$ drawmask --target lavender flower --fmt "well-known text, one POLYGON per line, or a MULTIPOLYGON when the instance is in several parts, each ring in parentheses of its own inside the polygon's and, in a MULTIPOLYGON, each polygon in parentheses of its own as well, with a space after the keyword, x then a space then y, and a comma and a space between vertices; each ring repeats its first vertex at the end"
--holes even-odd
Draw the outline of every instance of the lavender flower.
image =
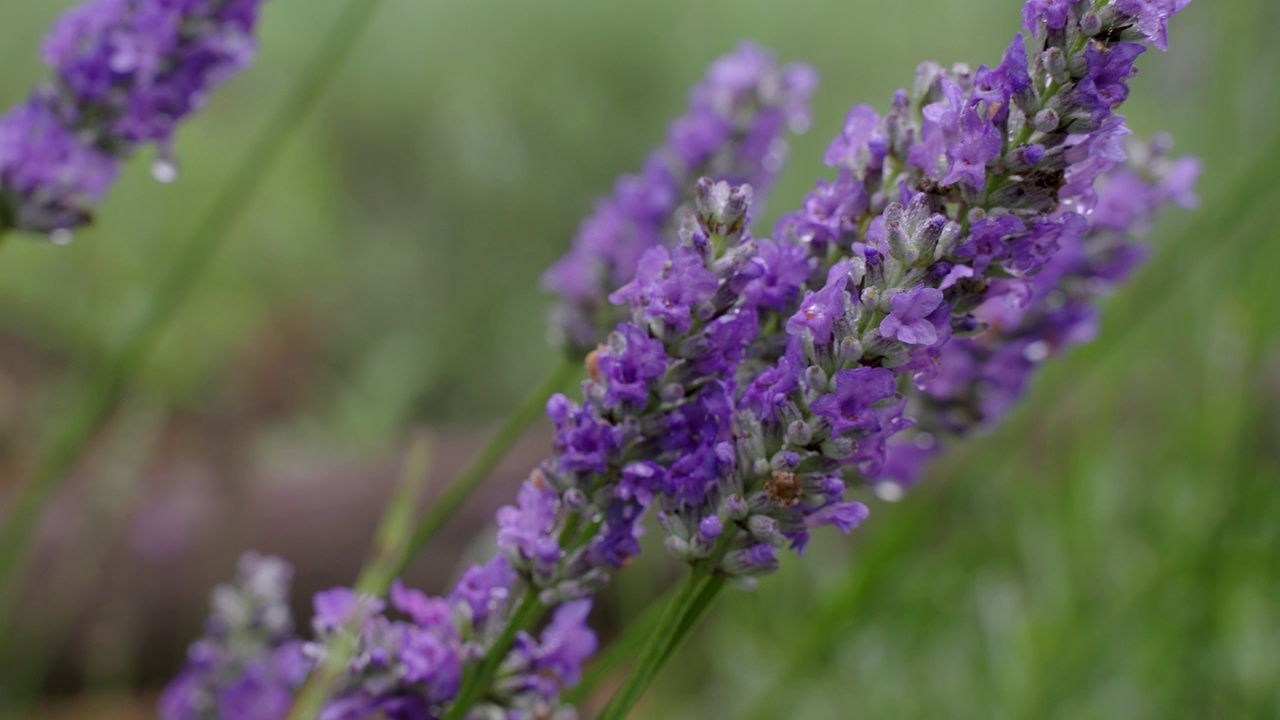
POLYGON ((91 208, 101 200, 118 172, 120 162, 146 144, 156 144, 160 156, 154 171, 159 180, 171 180, 176 172, 168 153, 177 124, 203 104, 210 90, 250 63, 254 50, 253 32, 260 0, 90 0, 64 14, 46 40, 42 56, 54 73, 54 82, 36 89, 28 100, 0 119, 0 231, 11 228, 63 237, 68 230, 91 221, 91 208))
MULTIPOLYGON (((318 593, 314 599, 314 642, 305 642, 293 636, 287 605, 289 566, 279 559, 248 555, 241 562, 238 584, 217 589, 206 636, 192 646, 188 666, 163 694, 159 709, 164 720, 282 720, 311 668, 318 665, 332 634, 356 627, 356 649, 336 695, 322 707, 319 720, 363 720, 372 716, 398 720, 427 720, 440 717, 458 692, 464 672, 482 658, 507 624, 517 576, 501 557, 468 570, 448 598, 434 598, 395 582, 389 604, 342 587, 318 593)), ((582 665, 593 655, 598 641, 586 624, 591 601, 581 600, 559 606, 549 624, 537 635, 521 631, 477 710, 515 718, 567 717, 559 704, 560 691, 579 682, 582 665)))
POLYGON ((206 636, 191 646, 187 667, 165 691, 160 700, 160 711, 165 720, 209 720, 232 717, 245 720, 277 720, 285 715, 292 701, 292 689, 300 685, 310 669, 310 663, 303 653, 303 644, 293 637, 293 623, 287 600, 292 568, 277 558, 248 554, 240 560, 236 582, 216 589, 213 594, 213 611, 206 625, 206 636))
MULTIPOLYGON (((1029 360, 1055 348, 1035 345, 1065 327, 1078 340, 1092 285, 1122 278, 1136 255, 1117 237, 1139 228, 1168 198, 1189 199, 1194 167, 1175 163, 1157 183, 1119 169, 1127 128, 1115 111, 1126 96, 1138 37, 1162 45, 1165 19, 1179 4, 1029 0, 1022 15, 1036 42, 1030 52, 1019 35, 994 70, 921 66, 913 92, 898 91, 887 115, 856 106, 825 156, 837 178, 817 184, 799 211, 780 220, 773 240, 755 240, 748 231, 753 190, 703 178, 674 243, 665 244, 656 229, 640 244, 603 242, 560 267, 562 289, 575 280, 591 314, 604 296, 630 313, 586 358, 589 375, 578 403, 557 394, 546 406, 556 431, 552 454, 521 487, 516 504, 498 511, 498 557, 466 573, 450 596, 438 600, 398 587, 392 594, 392 609, 409 619, 390 619, 379 605, 340 590, 316 598, 319 637, 360 614, 359 651, 340 694, 321 718, 435 718, 452 702, 468 667, 495 650, 495 638, 524 612, 512 606, 520 596, 557 610, 542 635, 518 634, 473 715, 540 718, 559 713, 559 688, 572 683, 595 646, 584 601, 639 552, 642 516, 655 507, 668 551, 698 568, 749 583, 778 568, 780 548, 802 552, 814 528, 831 526, 847 534, 869 515, 866 506, 846 498, 850 485, 913 474, 936 446, 928 433, 909 441, 901 432, 948 417, 928 404, 953 399, 940 391, 949 380, 972 398, 984 368, 1005 368, 1010 347, 1029 360), (1000 335, 1014 327, 1038 337, 1030 346, 1000 335), (601 258, 605 272, 583 268, 601 258)), ((674 154, 716 136, 710 121, 681 128, 674 154)), ((724 69, 716 83, 740 79, 724 69)))
MULTIPOLYGON (((774 242, 806 248, 814 266, 804 298, 786 323, 787 344, 757 342, 734 375, 749 380, 731 398, 732 450, 700 453, 721 463, 685 461, 717 470, 697 476, 700 486, 662 494, 660 519, 674 554, 728 576, 756 576, 777 569, 776 549, 789 545, 802 552, 813 528, 828 524, 847 532, 868 514, 864 505, 844 499, 849 483, 877 482, 921 465, 923 444, 889 440, 920 421, 908 413, 908 398, 935 379, 962 337, 994 325, 996 307, 1024 308, 1034 297, 1052 295, 1065 267, 1072 267, 1090 224, 1085 215, 1100 206, 1103 220, 1122 225, 1120 204, 1094 191, 1094 181, 1125 158, 1121 139, 1129 132, 1115 110, 1128 94, 1127 80, 1143 47, 1127 41, 1140 18, 1132 3, 1032 2, 1023 11, 1038 46, 1031 54, 1018 35, 996 68, 945 70, 933 64, 921 65, 913 95, 900 90, 883 119, 864 106, 855 107, 825 157, 838 171, 834 183, 819 183, 799 211, 780 220, 774 242)), ((1007 377, 1009 343, 967 363, 1007 377)), ((1122 252, 1097 273, 1117 276, 1130 254, 1122 252)), ((1078 323, 1088 307, 1077 306, 1053 322, 1078 323)), ((1020 359, 1045 347, 1035 343, 1018 348, 1020 359)), ((1147 29, 1145 38, 1155 43, 1164 36, 1147 29)), ((972 382, 963 375, 956 384, 964 390, 972 382)))
POLYGON ((1192 158, 1168 159, 1169 138, 1161 136, 1147 143, 1130 142, 1128 163, 1114 167, 1100 178, 1088 229, 1081 237, 1063 245, 1031 281, 978 306, 973 312, 986 328, 977 336, 953 339, 940 353, 937 373, 919 393, 914 411, 919 419, 918 436, 893 445, 888 452, 896 459, 886 465, 881 479, 899 484, 912 484, 917 478, 926 460, 942 451, 941 437, 961 435, 999 421, 1025 389, 1031 377, 1044 361, 1094 337, 1097 324, 1096 302, 1129 276, 1148 254, 1134 239, 1146 233, 1157 213, 1170 204, 1193 207, 1196 201, 1192 189, 1199 172, 1199 162, 1192 158))
POLYGON ((543 285, 562 297, 552 325, 570 351, 582 353, 596 346, 626 314, 614 310, 605 298, 633 277, 640 259, 648 249, 672 241, 671 221, 678 208, 689 200, 695 179, 704 175, 738 184, 751 184, 759 197, 768 190, 786 158, 785 131, 801 132, 809 126, 808 99, 816 86, 816 75, 805 65, 778 66, 772 54, 747 42, 711 65, 705 78, 691 91, 689 112, 671 124, 666 145, 650 153, 640 174, 621 177, 612 196, 599 200, 592 214, 583 222, 569 252, 546 272, 543 285))

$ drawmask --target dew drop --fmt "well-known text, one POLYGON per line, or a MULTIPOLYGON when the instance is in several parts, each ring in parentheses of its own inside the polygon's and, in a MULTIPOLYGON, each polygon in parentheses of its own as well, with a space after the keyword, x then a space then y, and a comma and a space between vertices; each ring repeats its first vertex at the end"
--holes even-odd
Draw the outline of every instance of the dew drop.
POLYGON ((168 158, 159 158, 153 162, 151 169, 151 173, 154 179, 159 182, 165 184, 169 184, 174 182, 178 179, 179 171, 176 163, 168 158))
POLYGON ((936 441, 933 435, 927 432, 920 432, 915 438, 915 445, 920 449, 927 450, 933 447, 936 441))
POLYGON ((74 240, 74 236, 71 230, 64 228, 59 228, 50 232, 49 237, 50 241, 55 245, 60 246, 66 246, 71 244, 74 240))
POLYGON ((874 493, 880 500, 891 503, 899 501, 903 499, 905 493, 903 487, 895 482, 888 481, 877 483, 874 488, 874 493))
POLYGON ((1030 344, 1025 348, 1023 353, 1025 358, 1029 361, 1035 363, 1041 362, 1048 358, 1050 354, 1050 347, 1048 342, 1041 340, 1030 344))

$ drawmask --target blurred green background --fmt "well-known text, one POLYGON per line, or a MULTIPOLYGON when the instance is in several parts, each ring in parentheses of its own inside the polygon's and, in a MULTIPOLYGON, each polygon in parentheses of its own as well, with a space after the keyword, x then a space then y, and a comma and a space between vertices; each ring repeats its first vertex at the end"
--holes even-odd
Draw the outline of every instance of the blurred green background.
MULTIPOLYGON (((1171 211, 1151 235, 1156 259, 1107 306, 1101 338, 1046 369, 1026 402, 1002 428, 951 453, 901 504, 873 504, 873 517, 852 539, 827 537, 752 594, 731 593, 637 713, 652 718, 1046 718, 1280 718, 1280 281, 1275 140, 1280 109, 1280 6, 1268 0, 1198 0, 1172 23, 1172 52, 1144 56, 1125 112, 1136 134, 1171 131, 1179 151, 1205 159, 1198 212, 1171 211)), ((564 250, 580 219, 620 172, 636 170, 708 62, 747 37, 817 67, 822 77, 811 132, 798 139, 761 227, 795 204, 822 169, 818 160, 851 103, 884 104, 921 61, 996 61, 1020 19, 1017 0, 973 0, 611 3, 389 0, 318 111, 291 139, 288 150, 169 330, 79 478, 99 488, 91 517, 108 526, 147 504, 129 475, 173 472, 185 450, 234 439, 238 464, 200 466, 211 482, 235 485, 264 468, 394 459, 413 425, 479 436, 558 360, 544 340, 548 300, 537 288, 539 272, 564 250)), ((140 156, 103 208, 98 225, 65 248, 11 241, 0 255, 0 492, 19 483, 68 405, 138 313, 157 278, 340 9, 340 0, 273 0, 266 5, 256 67, 221 90, 179 137, 180 182, 157 185, 140 156)), ((201 603, 184 611, 165 652, 129 660, 130 671, 108 670, 121 630, 92 622, 103 606, 69 603, 74 629, 45 635, 46 651, 62 656, 39 717, 149 717, 151 695, 196 632, 201 603)), ((0 106, 16 103, 42 74, 38 40, 69 0, 8 4, 0 13, 0 106)), ((638 612, 673 565, 654 551, 613 585, 600 610, 606 633, 638 612)), ((115 582, 106 607, 129 606, 138 587, 115 582)), ((350 582, 346 565, 311 576, 312 585, 350 582)), ((66 542, 49 567, 93 554, 66 542)), ((254 532, 241 528, 219 542, 239 550, 254 532)), ((309 473, 300 473, 284 497, 306 497, 309 473)))

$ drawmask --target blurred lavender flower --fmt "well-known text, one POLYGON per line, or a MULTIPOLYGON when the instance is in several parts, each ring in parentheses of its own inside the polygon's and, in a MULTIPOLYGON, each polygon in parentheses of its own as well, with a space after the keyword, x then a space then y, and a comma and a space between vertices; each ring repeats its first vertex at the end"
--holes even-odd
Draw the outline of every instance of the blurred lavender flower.
POLYGON ((674 229, 670 223, 678 208, 690 198, 696 178, 704 176, 750 186, 762 198, 781 169, 787 154, 786 131, 803 132, 809 125, 808 100, 817 83, 816 74, 806 65, 779 66, 771 53, 753 44, 747 42, 712 64, 705 78, 691 90, 689 112, 672 123, 666 144, 650 153, 640 174, 620 177, 613 196, 599 200, 591 215, 583 222, 569 252, 545 273, 544 286, 562 297, 553 319, 553 333, 572 352, 582 353, 594 347, 626 315, 609 306, 607 296, 634 276, 639 258, 651 247, 671 242, 674 229))
POLYGON ((288 592, 293 568, 278 558, 249 554, 241 558, 235 583, 218 587, 212 596, 212 612, 206 624, 206 636, 190 647, 187 666, 160 698, 160 713, 165 720, 214 720, 222 717, 243 720, 279 720, 292 703, 292 689, 300 685, 312 666, 303 651, 303 644, 293 637, 293 621, 288 605, 288 592))
MULTIPOLYGON (((336 694, 321 709, 319 720, 363 720, 374 716, 393 720, 427 720, 440 717, 457 694, 464 674, 484 657, 508 623, 518 576, 500 555, 486 565, 470 567, 447 598, 431 597, 395 582, 388 603, 340 587, 318 593, 313 599, 314 642, 295 638, 287 607, 289 566, 279 559, 248 555, 241 562, 237 584, 215 590, 212 614, 204 637, 192 646, 187 667, 161 697, 160 710, 163 720, 282 720, 311 668, 319 665, 331 636, 355 628, 356 650, 336 694)), ((562 604, 539 635, 519 632, 479 710, 511 718, 566 717, 559 704, 560 691, 579 682, 582 665, 596 652, 596 637, 586 624, 590 600, 562 604)))
POLYGON ((250 63, 254 50, 253 32, 260 0, 89 0, 64 14, 45 41, 42 57, 55 74, 53 83, 37 88, 28 100, 0 119, 0 231, 11 228, 63 237, 68 230, 91 221, 91 208, 101 200, 117 174, 120 162, 148 142, 158 146, 158 158, 153 170, 157 178, 168 183, 177 176, 169 148, 178 123, 203 105, 210 90, 250 63))

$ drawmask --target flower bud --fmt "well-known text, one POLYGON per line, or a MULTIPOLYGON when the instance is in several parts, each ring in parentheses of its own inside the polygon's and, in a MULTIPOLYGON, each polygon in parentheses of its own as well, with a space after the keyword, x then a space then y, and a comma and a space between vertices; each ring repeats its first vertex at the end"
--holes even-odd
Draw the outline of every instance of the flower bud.
POLYGON ((1053 80, 1058 83, 1063 84, 1070 80, 1067 70, 1067 64, 1066 59, 1061 49, 1057 47, 1051 47, 1041 54, 1041 62, 1046 71, 1053 80))
POLYGON ((1033 127, 1040 132, 1049 133, 1056 132, 1059 128, 1061 123, 1061 119, 1057 112, 1051 108, 1044 108, 1036 114, 1033 123, 1033 127))
POLYGON ((664 541, 665 546, 668 552, 675 558, 682 561, 688 561, 694 559, 694 553, 690 545, 686 540, 673 536, 667 536, 664 541))
POLYGON ((813 434, 809 424, 801 420, 796 420, 788 425, 786 430, 785 437, 787 443, 794 446, 801 447, 805 447, 812 441, 813 434))
POLYGON ((1079 24, 1082 34, 1088 37, 1095 37, 1101 34, 1103 30, 1103 25, 1102 20, 1096 12, 1090 11, 1083 14, 1079 24))
POLYGON ((732 494, 727 496, 722 500, 718 514, 721 517, 730 522, 740 521, 746 518, 749 512, 747 504, 740 495, 732 494))
POLYGON ((759 541, 773 543, 776 539, 781 538, 780 528, 777 520, 766 515, 757 514, 750 516, 747 522, 747 528, 752 537, 759 541))

